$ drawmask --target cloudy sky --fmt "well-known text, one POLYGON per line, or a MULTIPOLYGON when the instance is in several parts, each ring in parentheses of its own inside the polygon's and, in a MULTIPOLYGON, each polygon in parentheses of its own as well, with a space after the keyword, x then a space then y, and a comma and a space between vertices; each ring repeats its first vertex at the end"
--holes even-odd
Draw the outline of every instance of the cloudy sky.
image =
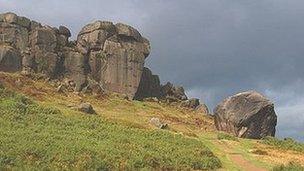
POLYGON ((44 0, 0 0, 0 12, 11 11, 43 23, 54 26, 65 25, 71 29, 75 38, 82 26, 97 19, 118 22, 122 22, 132 25, 151 41, 153 51, 147 60, 147 64, 155 73, 160 75, 162 82, 169 81, 184 86, 189 97, 198 97, 212 109, 221 99, 241 91, 254 89, 268 96, 275 104, 278 119, 277 136, 282 137, 293 137, 304 142, 304 11, 304 0, 261 0, 255 1, 233 0, 120 0, 54 0, 50 1, 44 0))

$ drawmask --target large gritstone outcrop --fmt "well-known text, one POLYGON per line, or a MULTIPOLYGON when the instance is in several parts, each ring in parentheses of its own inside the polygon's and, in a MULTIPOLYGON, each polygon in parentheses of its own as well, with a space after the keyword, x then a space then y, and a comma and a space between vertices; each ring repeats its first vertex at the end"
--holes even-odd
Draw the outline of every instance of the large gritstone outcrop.
POLYGON ((150 54, 150 45, 148 40, 141 36, 139 32, 130 26, 121 23, 115 24, 111 22, 99 21, 86 25, 79 34, 76 41, 70 41, 68 40, 71 35, 69 29, 63 26, 56 28, 48 26, 43 26, 39 23, 17 15, 13 13, 0 14, 0 71, 11 72, 21 71, 25 74, 37 73, 42 74, 51 79, 60 79, 67 78, 75 83, 75 91, 81 91, 91 85, 97 85, 110 92, 115 92, 125 94, 131 98, 133 98, 138 88, 144 66, 145 58, 150 54))
POLYGON ((275 127, 277 123, 277 117, 274 110, 274 106, 272 102, 262 95, 254 91, 249 91, 247 92, 240 93, 233 96, 229 97, 222 102, 215 108, 214 113, 215 123, 218 130, 223 131, 234 134, 236 136, 244 138, 248 138, 259 139, 268 136, 275 136, 275 127))
POLYGON ((24 17, 20 17, 13 13, 6 13, 4 14, 0 14, 0 52, 1 50, 0 59, 0 71, 14 72, 23 70, 25 72, 33 72, 42 73, 52 78, 58 77, 59 75, 63 75, 63 66, 64 56, 62 55, 64 47, 68 44, 68 37, 70 37, 69 31, 65 32, 61 31, 63 27, 59 29, 47 26, 43 26, 35 21, 32 21, 24 17))
POLYGON ((77 47, 83 54, 88 55, 90 68, 91 70, 89 76, 96 81, 100 82, 104 87, 108 91, 126 94, 128 97, 133 98, 138 88, 144 66, 145 58, 150 54, 150 48, 149 41, 143 37, 141 35, 137 30, 127 25, 119 23, 114 25, 112 22, 97 21, 84 27, 79 34, 77 40, 77 47))

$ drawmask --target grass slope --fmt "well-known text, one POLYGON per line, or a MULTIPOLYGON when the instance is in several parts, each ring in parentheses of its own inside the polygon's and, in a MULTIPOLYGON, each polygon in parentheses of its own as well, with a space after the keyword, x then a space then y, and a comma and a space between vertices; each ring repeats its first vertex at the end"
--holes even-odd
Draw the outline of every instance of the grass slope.
POLYGON ((274 167, 272 170, 275 171, 302 171, 304 170, 304 166, 300 166, 302 165, 296 163, 290 162, 290 163, 286 165, 282 165, 274 167))
POLYGON ((292 168, 288 163, 292 162, 304 165, 304 157, 301 145, 290 141, 280 142, 275 141, 240 139, 215 130, 213 118, 207 115, 168 104, 152 102, 129 101, 114 94, 110 94, 103 96, 98 96, 90 94, 77 94, 67 91, 61 93, 55 92, 58 84, 44 80, 39 75, 31 78, 20 75, 0 72, 0 82, 8 89, 17 93, 0 92, 0 170, 7 168, 15 170, 40 170, 44 168, 51 170, 176 170, 210 169, 222 166, 221 170, 250 170, 249 168, 258 168, 266 170, 270 170, 274 167, 281 169, 292 168), (96 115, 87 115, 73 110, 67 106, 78 104, 82 102, 88 102, 93 105, 96 115), (152 117, 156 117, 169 124, 169 129, 161 130, 148 123, 152 117), (15 93, 24 94, 29 99, 15 93), (241 163, 236 159, 242 159, 241 163))
POLYGON ((265 137, 262 141, 262 143, 269 145, 273 147, 278 148, 284 150, 291 150, 300 152, 304 152, 304 143, 301 143, 294 140, 290 138, 286 138, 282 140, 272 137, 265 137))
POLYGON ((175 170, 196 169, 212 169, 221 167, 221 163, 205 145, 200 141, 190 138, 186 138, 179 134, 173 134, 167 131, 141 129, 130 127, 107 121, 96 115, 87 115, 77 112, 73 112, 68 115, 63 114, 59 109, 38 104, 29 99, 24 96, 0 88, 0 169, 19 169, 36 170, 46 169, 67 170, 71 169, 86 170, 114 170, 163 169, 175 170))

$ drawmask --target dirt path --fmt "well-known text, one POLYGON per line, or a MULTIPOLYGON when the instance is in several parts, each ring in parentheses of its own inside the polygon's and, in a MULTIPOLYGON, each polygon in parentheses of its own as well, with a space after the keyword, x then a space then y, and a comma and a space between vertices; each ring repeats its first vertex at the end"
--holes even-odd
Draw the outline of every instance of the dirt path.
POLYGON ((266 169, 260 168, 248 161, 249 160, 244 159, 244 157, 242 155, 238 154, 229 154, 230 159, 237 165, 244 170, 249 171, 267 171, 266 169))
POLYGON ((233 163, 236 166, 240 169, 246 171, 267 171, 267 169, 261 168, 262 167, 257 166, 250 161, 245 158, 242 154, 238 153, 236 153, 233 147, 235 145, 229 144, 229 142, 215 140, 214 143, 218 148, 222 150, 233 163))

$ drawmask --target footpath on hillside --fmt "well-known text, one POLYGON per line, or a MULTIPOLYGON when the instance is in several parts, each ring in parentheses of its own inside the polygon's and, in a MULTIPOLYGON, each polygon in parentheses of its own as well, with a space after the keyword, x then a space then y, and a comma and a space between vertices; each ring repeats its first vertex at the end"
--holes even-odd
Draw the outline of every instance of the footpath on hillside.
POLYGON ((257 165, 251 161, 247 159, 243 153, 236 150, 237 142, 235 142, 227 140, 219 140, 213 135, 207 135, 200 139, 216 154, 214 155, 218 156, 220 158, 223 164, 223 168, 219 170, 230 170, 251 171, 267 171, 267 169, 263 167, 257 165))

